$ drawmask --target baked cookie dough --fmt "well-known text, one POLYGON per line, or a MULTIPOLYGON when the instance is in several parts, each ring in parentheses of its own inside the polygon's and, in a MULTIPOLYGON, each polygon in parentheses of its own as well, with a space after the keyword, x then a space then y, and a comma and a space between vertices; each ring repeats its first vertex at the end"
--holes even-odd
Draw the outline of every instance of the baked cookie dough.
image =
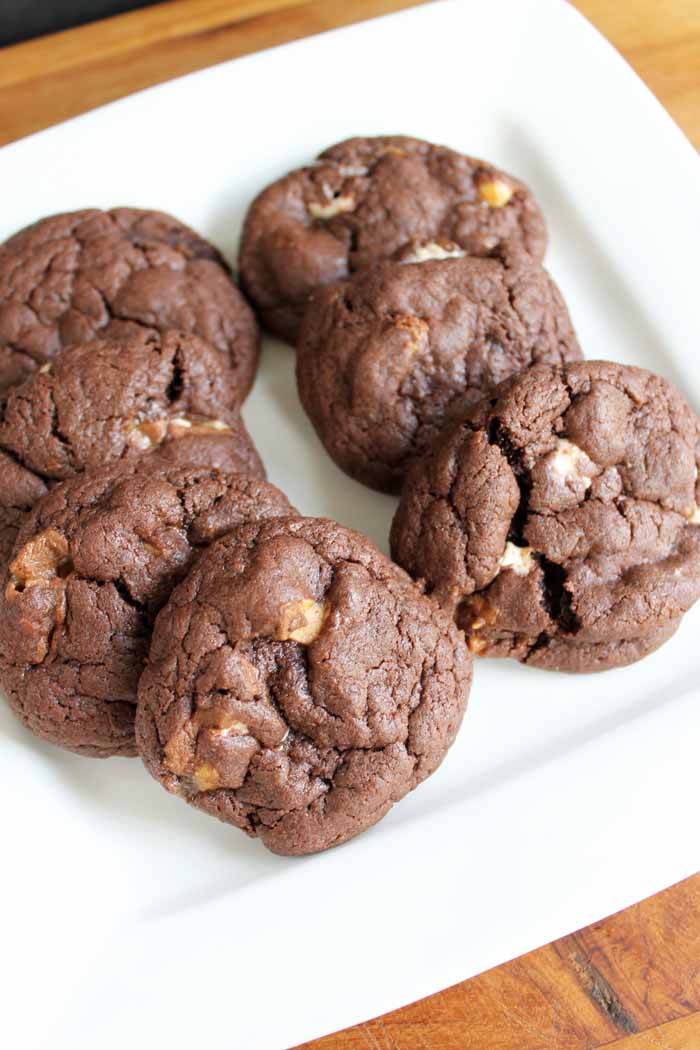
POLYGON ((415 239, 422 242, 450 240, 472 255, 485 255, 506 241, 522 247, 538 261, 544 256, 547 236, 544 218, 530 190, 520 181, 485 162, 408 136, 388 136, 372 138, 353 138, 326 149, 314 163, 293 172, 266 188, 251 205, 244 226, 239 259, 240 281, 267 329, 293 344, 310 294, 319 286, 339 280, 382 259, 388 258, 415 239))
POLYGON ((207 469, 176 468, 139 472, 143 462, 127 467, 119 466, 63 482, 39 503, 22 527, 0 598, 0 681, 18 718, 36 735, 53 744, 81 754, 99 757, 135 754, 134 721, 137 683, 147 653, 153 619, 177 582, 183 578, 195 554, 234 526, 254 519, 295 513, 281 491, 259 479, 207 469))
POLYGON ((398 492, 406 469, 451 418, 458 418, 493 385, 534 363, 562 364, 582 357, 565 302, 548 273, 519 249, 499 250, 494 258, 472 258, 454 245, 436 242, 411 245, 400 264, 388 262, 368 269, 351 279, 316 291, 302 321, 297 354, 297 375, 300 399, 330 457, 349 475, 381 491, 398 492))
POLYGON ((467 635, 471 651, 563 670, 599 670, 637 660, 672 635, 680 617, 700 597, 700 527, 697 422, 681 394, 667 381, 643 369, 598 361, 557 368, 539 365, 504 382, 474 408, 465 422, 451 425, 409 471, 391 533, 392 555, 454 616, 467 635))
POLYGON ((22 517, 53 482, 115 462, 140 457, 155 450, 165 463, 217 466, 263 476, 264 470, 250 438, 238 414, 227 363, 218 352, 196 337, 170 332, 163 335, 136 328, 115 338, 98 339, 66 350, 9 392, 0 407, 0 557, 4 568, 22 517))
POLYGON ((298 518, 242 526, 209 548, 166 604, 156 624, 147 668, 140 682, 136 729, 138 747, 148 769, 165 787, 211 815, 260 837, 269 850, 283 854, 308 854, 343 842, 379 821, 397 801, 438 767, 460 726, 471 682, 471 656, 454 624, 365 538, 329 520, 298 518))
POLYGON ((224 356, 231 367, 231 380, 240 404, 251 386, 257 366, 259 337, 252 311, 230 277, 226 263, 214 247, 176 219, 160 212, 118 207, 108 211, 90 209, 48 217, 14 235, 0 247, 0 390, 11 386, 55 356, 63 348, 102 336, 140 328, 162 332, 170 327, 200 336, 224 356))

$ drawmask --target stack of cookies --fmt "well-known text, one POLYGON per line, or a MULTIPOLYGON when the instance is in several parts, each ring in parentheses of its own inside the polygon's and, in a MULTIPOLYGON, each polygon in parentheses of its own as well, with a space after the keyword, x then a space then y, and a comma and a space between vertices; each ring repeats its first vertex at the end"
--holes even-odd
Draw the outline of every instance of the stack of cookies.
POLYGON ((369 827, 438 766, 459 729, 471 683, 472 657, 457 625, 366 539, 330 521, 301 517, 281 491, 265 481, 264 467, 238 413, 256 372, 259 337, 254 316, 215 248, 166 214, 121 209, 54 216, 16 235, 0 249, 0 558, 4 580, 0 611, 0 680, 14 712, 37 737, 84 756, 140 755, 162 785, 204 810, 259 837, 274 851, 291 854, 322 850, 369 827))
POLYGON ((641 369, 584 360, 564 299, 542 264, 547 238, 543 213, 525 184, 485 162, 416 139, 395 136, 344 141, 263 191, 249 209, 240 249, 241 293, 218 250, 171 216, 132 209, 90 210, 44 219, 0 246, 0 682, 17 717, 41 739, 85 756, 138 755, 165 789, 285 854, 311 853, 345 841, 371 825, 438 767, 459 730, 470 690, 473 655, 507 657, 552 670, 599 671, 641 659, 668 639, 700 594, 699 425, 681 394, 663 379, 641 369), (267 329, 296 346, 299 397, 329 455, 347 474, 380 491, 401 494, 391 533, 392 562, 364 537, 331 520, 305 517, 271 484, 239 413, 257 371, 259 330, 249 301, 267 329))
POLYGON ((482 161, 415 139, 399 136, 345 141, 262 192, 249 211, 240 256, 242 283, 264 322, 277 334, 296 343, 299 397, 326 451, 347 474, 374 488, 401 496, 391 534, 392 555, 463 630, 473 654, 508 658, 554 670, 595 671, 625 665, 651 652, 674 634, 682 616, 700 596, 700 509, 698 424, 681 394, 662 378, 641 369, 599 361, 585 363, 564 299, 542 264, 547 239, 544 218, 530 190, 519 180, 482 161))

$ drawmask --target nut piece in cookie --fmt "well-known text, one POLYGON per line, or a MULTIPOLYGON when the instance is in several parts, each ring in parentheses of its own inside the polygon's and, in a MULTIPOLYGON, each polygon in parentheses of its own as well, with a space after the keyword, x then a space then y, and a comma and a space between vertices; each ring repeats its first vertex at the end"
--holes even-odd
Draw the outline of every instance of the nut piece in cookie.
MULTIPOLYGON (((146 654, 153 619, 177 582, 183 578, 195 554, 232 528, 252 520, 293 514, 293 509, 280 491, 263 481, 240 474, 226 475, 210 468, 155 467, 149 456, 144 459, 61 483, 36 506, 21 529, 0 605, 0 680, 14 712, 31 731, 48 742, 87 755, 133 754, 136 687, 146 654)), ((219 727, 234 732, 235 726, 219 727)))
POLYGON ((0 567, 5 567, 24 514, 58 481, 117 462, 125 462, 149 454, 154 465, 208 465, 264 477, 264 468, 237 411, 236 396, 229 367, 222 355, 196 337, 171 332, 163 336, 138 330, 109 339, 100 339, 63 351, 49 368, 35 373, 9 392, 0 408, 0 567))
POLYGON ((397 801, 437 768, 454 738, 463 716, 471 681, 471 658, 463 637, 447 615, 425 597, 401 571, 364 538, 326 519, 279 519, 240 527, 211 546, 198 560, 161 613, 155 627, 148 665, 140 682, 136 727, 138 747, 148 769, 166 788, 206 812, 261 838, 268 849, 285 854, 313 853, 345 841, 379 821, 397 801))
POLYGON ((408 473, 390 536, 393 555, 450 612, 466 633, 472 653, 508 657, 549 669, 590 671, 625 665, 653 651, 673 634, 683 613, 700 597, 700 529, 697 524, 698 448, 696 420, 680 393, 665 380, 645 370, 603 362, 577 362, 559 368, 538 365, 502 383, 472 409, 464 421, 447 428, 408 473))
MULTIPOLYGON (((301 401, 330 457, 349 475, 381 491, 398 492, 407 467, 451 419, 459 418, 494 385, 534 363, 562 364, 582 357, 563 297, 546 271, 522 252, 509 247, 490 258, 471 258, 447 242, 413 242, 396 262, 384 262, 348 280, 319 290, 313 297, 302 323, 297 352, 297 377, 301 401)), ((575 465, 560 449, 555 466, 573 471, 575 465)))
POLYGON ((67 346, 88 342, 98 336, 111 336, 140 330, 163 333, 170 328, 199 336, 221 354, 231 370, 231 380, 240 404, 251 386, 257 366, 259 337, 252 311, 231 278, 226 263, 215 248, 188 227, 164 213, 128 208, 105 210, 90 209, 48 217, 14 235, 0 247, 0 391, 15 384, 67 346))
POLYGON ((451 243, 455 251, 483 257, 506 242, 525 251, 535 260, 542 260, 547 242, 544 218, 530 190, 523 183, 486 163, 429 142, 401 136, 350 139, 326 149, 314 163, 292 172, 265 189, 251 205, 244 226, 239 259, 242 284, 268 330, 294 344, 309 296, 319 287, 341 279, 403 251, 413 241, 436 245, 451 243))

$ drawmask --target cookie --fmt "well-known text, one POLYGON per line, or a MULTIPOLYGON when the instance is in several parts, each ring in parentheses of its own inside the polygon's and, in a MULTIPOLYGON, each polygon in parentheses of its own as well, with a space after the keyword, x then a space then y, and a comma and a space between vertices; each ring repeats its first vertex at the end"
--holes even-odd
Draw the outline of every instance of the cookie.
POLYGON ((0 247, 0 390, 16 384, 66 346, 86 342, 96 337, 136 329, 164 331, 173 328, 200 336, 228 360, 239 404, 252 384, 257 365, 259 337, 253 314, 229 274, 227 265, 217 250, 189 228, 165 213, 120 207, 109 211, 90 209, 48 217, 17 233, 0 247))
POLYGON ((308 854, 343 842, 382 819, 392 805, 437 768, 456 735, 466 704, 472 673, 470 651, 449 618, 419 592, 404 573, 361 536, 329 520, 302 518, 244 525, 207 549, 157 618, 148 664, 140 683, 136 728, 139 750, 149 771, 167 788, 209 814, 260 837, 269 850, 283 854, 308 854))
POLYGON ((294 344, 309 295, 317 287, 337 280, 393 255, 415 239, 422 242, 450 240, 472 255, 485 255, 506 241, 521 247, 539 261, 547 248, 544 218, 530 190, 522 182, 484 162, 418 139, 400 136, 349 139, 325 150, 315 163, 295 171, 266 188, 251 205, 244 226, 239 257, 240 281, 267 329, 294 344))
POLYGON ((504 639, 493 638, 484 656, 516 659, 533 667, 570 673, 591 673, 623 667, 640 660, 656 651, 676 633, 681 621, 680 617, 638 638, 595 642, 578 642, 560 637, 540 639, 538 644, 533 645, 530 639, 508 635, 504 639))
POLYGON ((633 661, 659 645, 700 595, 700 528, 697 423, 682 395, 666 380, 642 369, 598 361, 557 367, 538 365, 502 383, 473 409, 465 422, 451 425, 409 471, 391 532, 392 555, 449 611, 466 632, 473 653, 508 656, 551 669, 596 670, 633 661))
POLYGON ((384 263, 315 293, 305 315, 298 343, 297 374, 300 399, 330 457, 349 475, 381 491, 398 492, 407 466, 428 445, 449 419, 458 418, 492 386, 533 363, 561 364, 582 357, 564 299, 549 275, 520 250, 505 249, 492 258, 471 258, 453 244, 412 245, 403 263, 384 263))
POLYGON ((230 529, 249 520, 295 513, 283 493, 267 483, 244 475, 225 475, 215 470, 179 468, 140 472, 141 463, 111 468, 61 483, 39 503, 22 527, 0 599, 0 681, 18 718, 37 736, 64 749, 97 757, 135 754, 134 723, 137 684, 147 652, 153 619, 177 582, 183 578, 196 553, 230 529))
POLYGON ((4 567, 21 519, 51 483, 114 462, 139 457, 156 449, 164 463, 201 465, 211 453, 210 465, 265 476, 261 462, 238 414, 228 365, 218 352, 196 337, 170 332, 163 336, 136 329, 111 339, 102 338, 68 349, 7 393, 5 402, 0 407, 0 556, 4 567))

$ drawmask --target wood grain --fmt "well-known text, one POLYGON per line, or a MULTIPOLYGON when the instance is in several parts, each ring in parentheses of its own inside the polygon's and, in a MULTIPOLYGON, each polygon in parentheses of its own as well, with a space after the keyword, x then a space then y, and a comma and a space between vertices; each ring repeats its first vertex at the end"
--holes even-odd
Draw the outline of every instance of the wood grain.
POLYGON ((310 3, 288 0, 173 0, 170 2, 0 50, 0 145, 138 90, 228 59, 371 17, 418 5, 426 0, 323 0, 310 3))
POLYGON ((602 1046, 623 1050, 700 1050, 700 877, 696 876, 640 904, 530 954, 384 1017, 305 1045, 304 1050, 593 1050, 602 1046))
MULTIPOLYGON (((593 1050, 700 1050, 700 875, 637 906, 471 980, 381 1018, 306 1045, 306 1050, 593 1050)), ((0 50, 0 143, 7 142, 134 91, 220 61, 373 16, 415 5, 423 0, 172 0, 161 5, 0 50)), ((700 0, 576 0, 575 5, 612 41, 652 89, 697 147, 700 143, 700 0)))
MULTIPOLYGON (((164 4, 0 50, 0 145, 134 91, 217 62, 362 19, 415 5, 426 0, 319 0, 304 3, 298 0, 172 0, 164 4)), ((700 146, 700 2, 696 0, 617 0, 576 0, 575 5, 613 42, 654 91, 695 144, 700 146)))

